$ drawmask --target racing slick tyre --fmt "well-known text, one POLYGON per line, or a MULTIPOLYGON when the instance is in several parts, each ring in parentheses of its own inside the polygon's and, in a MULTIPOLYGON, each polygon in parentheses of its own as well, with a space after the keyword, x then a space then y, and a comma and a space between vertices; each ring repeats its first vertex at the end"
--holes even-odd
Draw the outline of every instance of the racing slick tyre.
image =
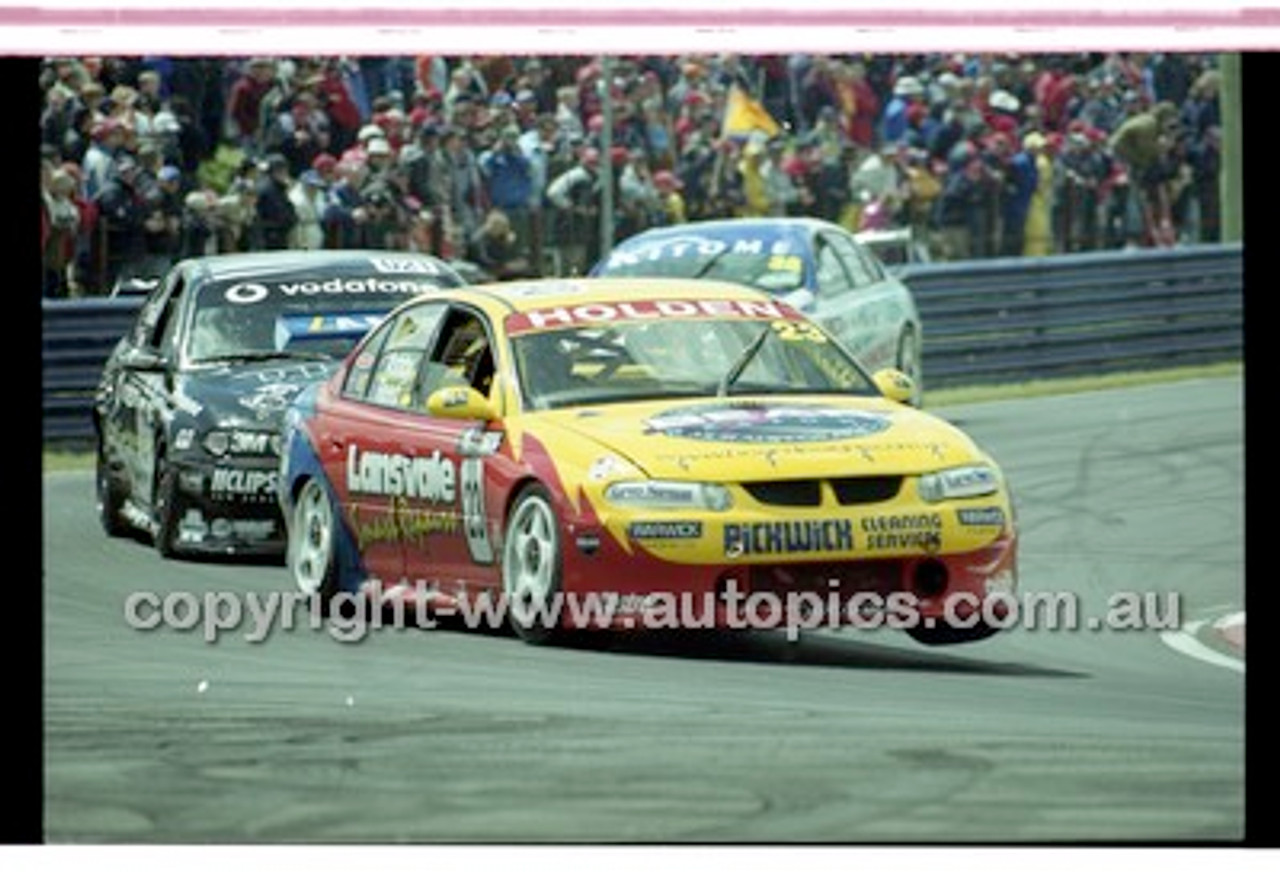
POLYGON ((177 542, 180 517, 177 488, 177 471, 165 463, 161 453, 157 458, 157 477, 154 487, 154 521, 153 542, 160 555, 166 559, 173 558, 178 555, 177 542))
POLYGON ((964 628, 941 624, 930 627, 919 625, 905 629, 909 636, 920 643, 931 646, 952 645, 983 640, 998 632, 999 628, 980 621, 973 626, 964 628))
POLYGON ((112 477, 103 455, 100 444, 96 456, 95 481, 97 508, 100 522, 105 533, 111 537, 123 537, 132 533, 132 527, 123 519, 121 512, 124 502, 124 496, 118 484, 112 477))
POLYGON ((287 561, 297 589, 310 596, 318 597, 322 611, 327 616, 337 589, 338 574, 335 555, 336 515, 327 490, 321 482, 313 477, 306 481, 295 500, 289 531, 287 550, 287 561))
POLYGON ((508 620, 516 635, 527 643, 546 644, 562 640, 566 635, 560 625, 557 601, 562 575, 562 553, 557 519, 549 495, 543 486, 536 483, 523 490, 511 508, 505 527, 502 560, 503 591, 508 603, 508 620))
POLYGON ((923 383, 918 338, 914 328, 906 326, 900 335, 895 366, 900 371, 912 379, 915 387, 915 394, 911 401, 913 407, 920 408, 923 403, 923 383))

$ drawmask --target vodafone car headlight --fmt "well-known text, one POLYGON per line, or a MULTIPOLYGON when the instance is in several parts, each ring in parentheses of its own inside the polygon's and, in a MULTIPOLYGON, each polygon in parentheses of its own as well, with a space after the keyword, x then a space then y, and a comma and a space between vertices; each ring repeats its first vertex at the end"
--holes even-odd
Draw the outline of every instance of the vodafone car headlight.
POLYGON ((230 447, 230 431, 222 429, 212 429, 203 436, 202 444, 207 451, 215 456, 221 457, 227 453, 230 447))
POLYGON ((722 512, 733 506, 731 492, 724 486, 719 484, 661 480, 616 481, 605 489, 605 499, 612 504, 627 507, 667 509, 700 509, 722 512))
POLYGON ((984 464, 973 464, 940 471, 921 476, 918 481, 918 493, 923 500, 930 502, 975 497, 996 493, 1000 487, 1000 474, 994 467, 984 464))

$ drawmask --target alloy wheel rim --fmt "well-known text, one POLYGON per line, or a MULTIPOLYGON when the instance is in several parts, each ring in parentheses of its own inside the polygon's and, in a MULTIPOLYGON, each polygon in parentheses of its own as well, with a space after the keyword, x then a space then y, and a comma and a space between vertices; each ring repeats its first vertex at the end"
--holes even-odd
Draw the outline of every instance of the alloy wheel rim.
POLYGON ((295 534, 297 542, 294 557, 294 569, 295 579, 303 592, 314 593, 318 591, 328 567, 332 543, 332 514, 327 497, 321 487, 314 482, 309 482, 299 500, 295 534))
POLYGON ((524 502, 514 515, 506 537, 503 570, 504 585, 514 617, 526 624, 536 619, 542 609, 549 601, 552 594, 556 541, 553 516, 548 505, 541 500, 531 499, 524 502))

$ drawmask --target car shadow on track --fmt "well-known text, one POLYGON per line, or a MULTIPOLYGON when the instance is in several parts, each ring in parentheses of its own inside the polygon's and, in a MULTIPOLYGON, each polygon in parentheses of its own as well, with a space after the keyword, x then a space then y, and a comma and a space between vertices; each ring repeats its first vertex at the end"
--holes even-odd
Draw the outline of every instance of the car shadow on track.
POLYGON ((979 674, 999 676, 1029 676, 1082 679, 1091 676, 1086 673, 1015 662, 997 661, 978 657, 982 643, 939 649, 908 649, 845 637, 810 633, 791 643, 784 634, 746 630, 729 632, 713 631, 691 631, 683 633, 647 632, 643 634, 605 633, 582 634, 566 644, 567 648, 616 654, 867 669, 885 669, 979 674))

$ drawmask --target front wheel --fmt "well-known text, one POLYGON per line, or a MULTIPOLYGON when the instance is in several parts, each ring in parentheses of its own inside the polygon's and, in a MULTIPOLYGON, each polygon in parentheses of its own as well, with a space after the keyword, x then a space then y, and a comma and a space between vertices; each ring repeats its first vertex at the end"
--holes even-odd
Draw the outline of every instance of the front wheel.
POLYGON ((165 463, 163 454, 157 454, 156 479, 153 488, 154 516, 153 543, 162 557, 169 559, 178 555, 178 526, 180 518, 177 487, 177 471, 165 463))
POLYGON ((564 638, 558 610, 562 565, 560 537, 555 512, 546 489, 536 484, 524 490, 513 505, 505 527, 502 563, 502 579, 509 612, 509 621, 517 636, 528 643, 545 644, 564 638))
POLYGON ((295 502, 289 529, 287 560, 298 590, 310 596, 318 597, 321 605, 326 612, 337 589, 337 564, 335 552, 336 521, 332 503, 327 490, 317 479, 311 478, 304 484, 295 502))

